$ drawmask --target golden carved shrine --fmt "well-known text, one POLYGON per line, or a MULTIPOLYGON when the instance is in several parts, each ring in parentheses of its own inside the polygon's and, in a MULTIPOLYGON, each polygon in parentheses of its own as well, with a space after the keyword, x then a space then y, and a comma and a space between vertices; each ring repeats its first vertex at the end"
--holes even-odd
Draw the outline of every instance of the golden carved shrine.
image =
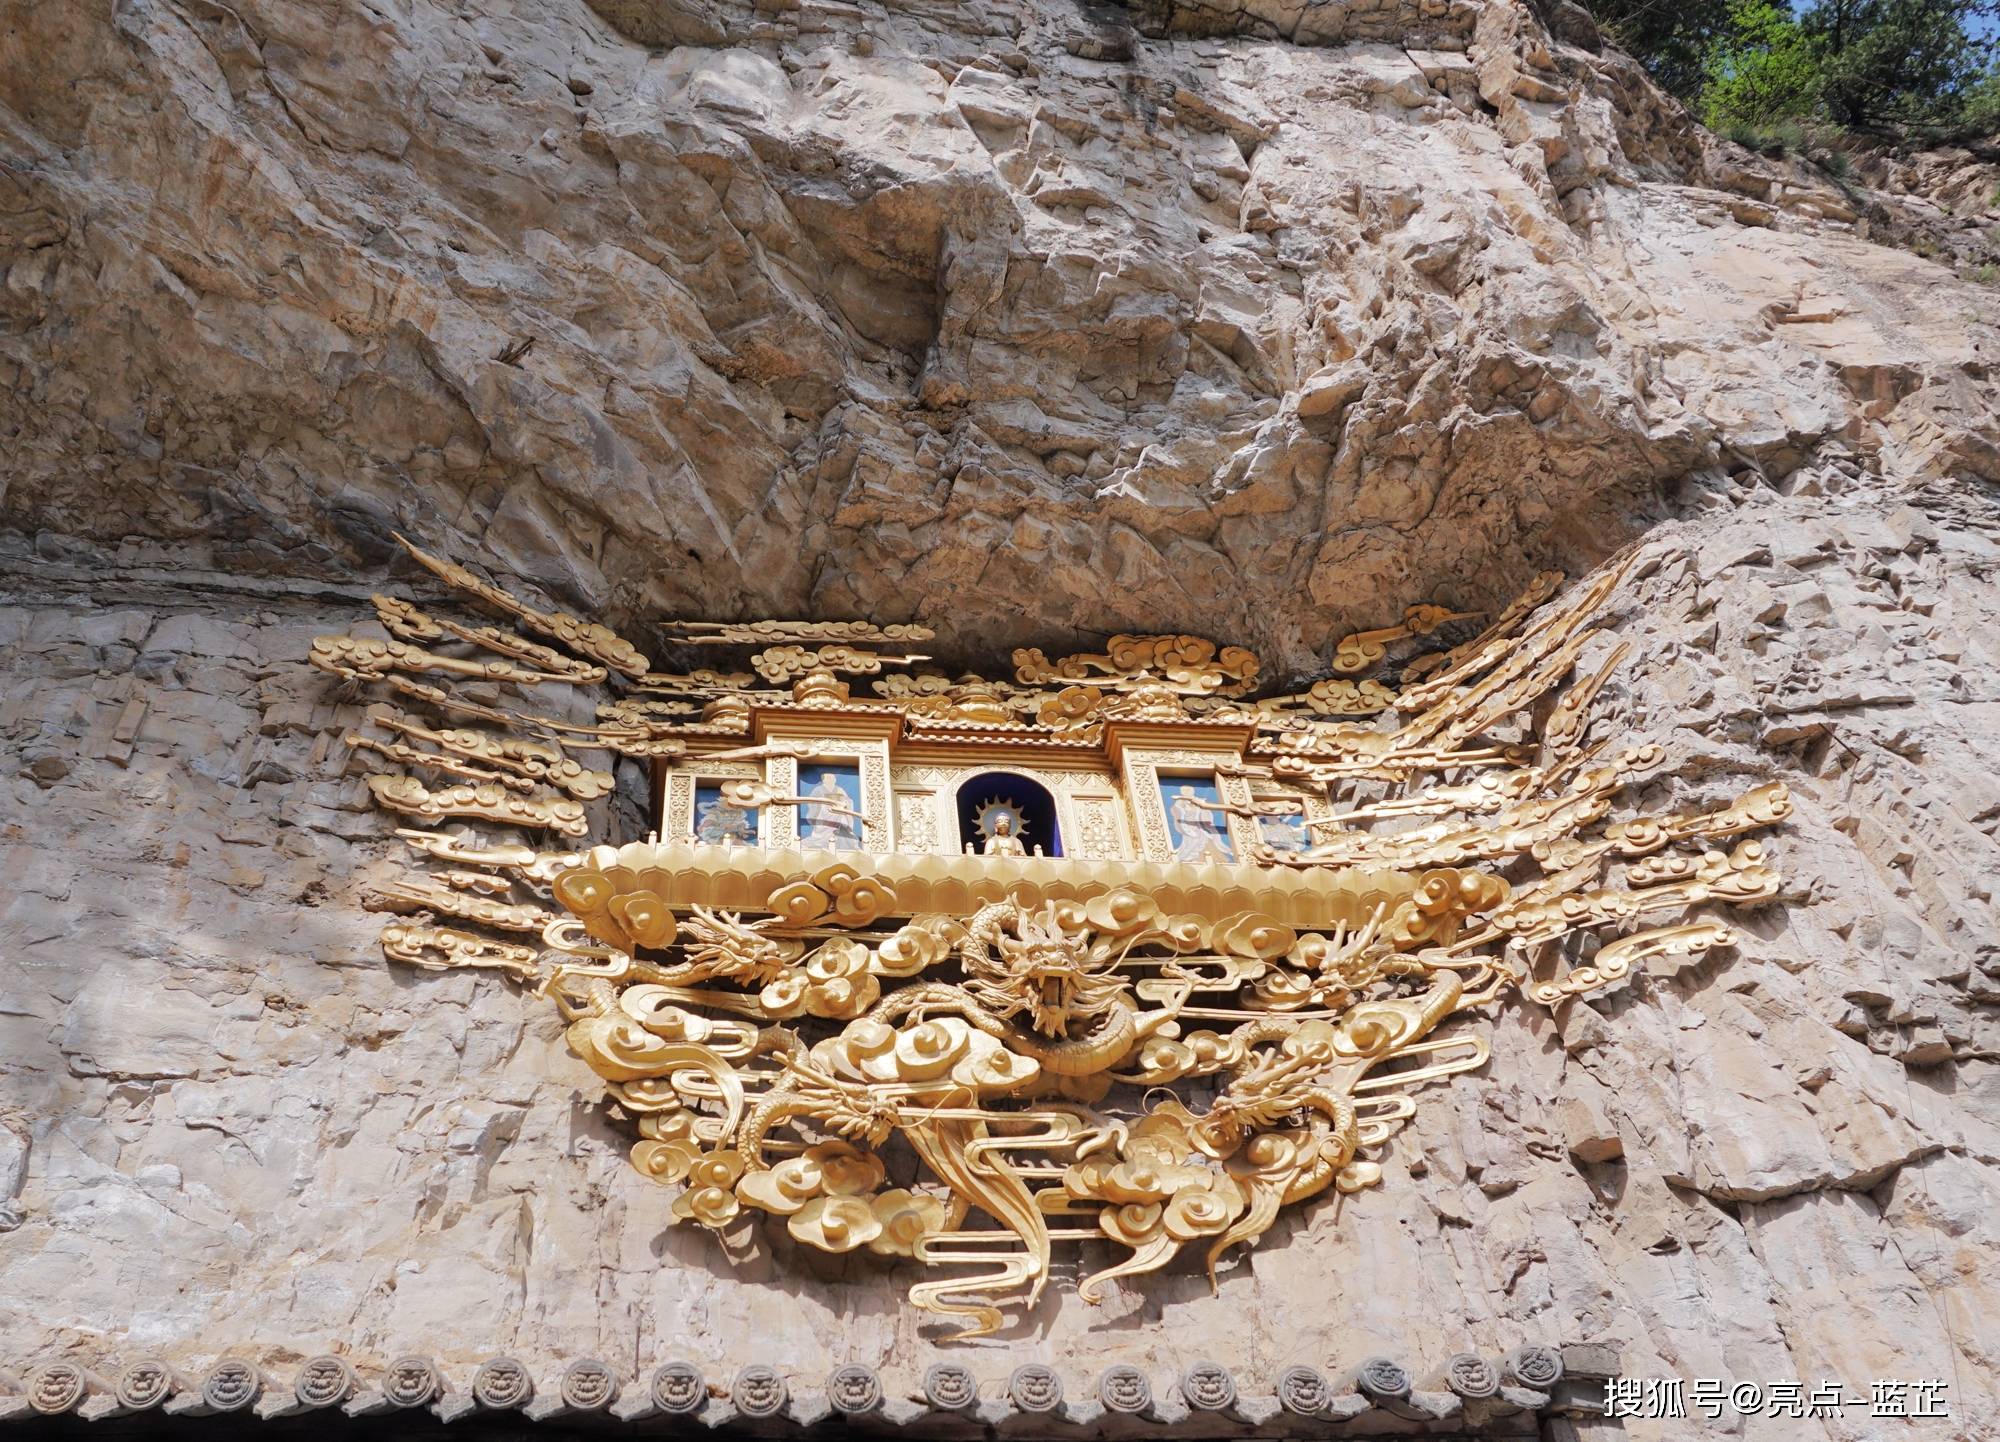
POLYGON ((1415 605, 1396 624, 1344 638, 1325 678, 1300 691, 1261 695, 1255 655, 1190 636, 1113 636, 1102 652, 1056 658, 1021 649, 1007 682, 924 670, 925 627, 851 622, 662 623, 683 669, 665 671, 605 627, 533 608, 454 563, 409 548, 450 589, 519 628, 434 616, 399 598, 374 598, 378 636, 321 637, 311 654, 320 667, 389 696, 348 739, 373 793, 429 867, 381 889, 387 955, 423 968, 499 968, 561 1010, 571 1049, 599 1075, 639 1171, 663 1183, 660 1217, 716 1230, 762 1225, 804 1246, 918 1268, 909 1300, 972 1336, 1040 1298, 1056 1247, 1085 1249, 1084 1300, 1190 1256, 1214 1278, 1289 1208, 1382 1183, 1385 1148, 1429 1087, 1488 1058, 1477 1020, 1510 1003, 1545 1006, 1621 981, 1645 957, 1726 946, 1730 929, 1690 906, 1769 900, 1780 882, 1751 833, 1790 813, 1784 787, 1769 784, 1707 811, 1645 816, 1625 799, 1663 755, 1599 707, 1622 654, 1589 624, 1630 560, 1569 595, 1551 573, 1491 619, 1415 605), (639 764, 649 786, 650 833, 614 835, 608 756, 639 764))

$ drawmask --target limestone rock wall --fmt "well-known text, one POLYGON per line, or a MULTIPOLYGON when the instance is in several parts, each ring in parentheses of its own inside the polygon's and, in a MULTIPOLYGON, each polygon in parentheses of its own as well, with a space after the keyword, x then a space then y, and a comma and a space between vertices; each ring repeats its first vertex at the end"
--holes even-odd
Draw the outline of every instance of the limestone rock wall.
POLYGON ((1598 556, 1654 516, 1656 484, 1737 457, 1786 473, 1831 434, 1902 456, 1958 435, 1952 463, 1990 474, 1990 297, 1915 257, 1866 245, 1838 192, 1719 159, 1625 59, 1559 41, 1524 7, 1456 5, 1389 43, 1384 9, 1311 5, 1316 44, 1246 15, 1197 40, 1150 13, 1009 0, 981 7, 824 3, 714 10, 708 44, 656 49, 676 7, 522 3, 13 4, 0 43, 0 175, 9 520, 28 531, 207 543, 219 567, 311 577, 375 571, 396 528, 429 542, 467 541, 570 602, 621 617, 667 612, 920 614, 993 647, 1146 626, 1224 632, 1299 670, 1334 636, 1453 578, 1467 600, 1497 602, 1541 564, 1598 556))
POLYGON ((665 1225, 664 1193, 636 1175, 548 1012, 497 981, 392 972, 359 896, 394 856, 331 734, 356 715, 301 656, 391 576, 392 528, 624 621, 657 613, 918 616, 965 661, 1123 628, 1192 630, 1257 647, 1275 672, 1311 673, 1334 637, 1421 598, 1490 605, 1548 563, 1578 571, 1649 532, 1612 618, 1636 654, 1610 692, 1618 716, 1670 746, 1662 796, 1701 800, 1773 775, 1792 784, 1799 815, 1772 843, 1793 887, 1732 952, 1544 1017, 1502 1012, 1488 1068, 1428 1093, 1380 1189, 1285 1220, 1220 1286, 1180 1274, 1098 1310, 1056 1294, 982 1361, 1137 1362, 1163 1378, 1198 1354, 1253 1372, 1563 1340, 1615 1341, 1630 1373, 1780 1380, 1946 1377, 1956 1420, 1887 1434, 1876 1419, 1748 1422, 1747 1437, 1992 1436, 2000 1213, 1996 855, 1995 300, 1919 256, 1872 242, 1871 204, 1721 152, 1582 27, 1511 4, 1308 7, 669 3, 9 3, 0 30, 0 372, 5 902, 0 979, 0 1299, 0 1357, 394 1355, 602 1355, 634 1371, 675 1350, 725 1371, 754 1358, 812 1377, 849 1358, 907 1380, 937 1351, 901 1304, 910 1278, 760 1240, 741 1258, 665 1225))

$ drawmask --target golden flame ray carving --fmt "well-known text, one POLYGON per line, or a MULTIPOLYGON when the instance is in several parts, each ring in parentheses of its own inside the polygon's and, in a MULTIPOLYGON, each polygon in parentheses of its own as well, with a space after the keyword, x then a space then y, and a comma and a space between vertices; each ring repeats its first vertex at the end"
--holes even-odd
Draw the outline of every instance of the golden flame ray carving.
POLYGON ((1044 1294, 1058 1247, 1092 1253, 1077 1293, 1092 1303, 1186 1257, 1214 1280, 1289 1209, 1382 1183, 1387 1143, 1414 1116, 1421 1089, 1485 1064, 1489 1049, 1464 1021, 1511 1003, 1554 1006, 1625 980, 1645 959, 1728 946, 1730 928, 1689 908, 1769 902, 1781 885, 1761 840, 1739 838, 1787 819, 1790 797, 1773 781, 1705 812, 1612 817, 1665 754, 1642 736, 1587 740, 1627 648, 1589 624, 1632 563, 1627 555, 1567 598, 1547 572, 1473 640, 1401 662, 1399 679, 1357 675, 1470 614, 1427 604, 1338 643, 1328 676, 1295 693, 1252 698, 1259 662, 1250 651, 1188 636, 1114 636, 1103 652, 1057 659, 1019 650, 1014 681, 889 674, 859 701, 830 672, 869 675, 924 659, 902 651, 928 628, 851 622, 664 623, 673 644, 739 647, 744 668, 655 673, 634 646, 602 627, 533 609, 457 564, 409 549, 451 588, 512 616, 545 640, 445 619, 378 596, 372 618, 389 635, 320 637, 309 659, 347 683, 387 686, 403 706, 369 714, 395 740, 349 732, 349 761, 430 869, 377 888, 371 903, 400 913, 381 938, 390 959, 429 969, 495 968, 546 998, 632 1132, 631 1163, 665 1188, 660 1218, 722 1232, 765 1220, 802 1246, 925 1268, 909 1300, 969 1335, 992 1332, 1044 1294), (803 790, 811 738, 756 730, 761 707, 829 728, 903 726, 927 748, 1038 744, 1100 749, 1113 726, 1239 728, 1248 741, 1213 767, 1236 791, 1191 807, 1252 840, 1226 862, 1026 856, 1017 838, 986 835, 988 854, 713 844, 684 835, 608 845, 613 775, 572 751, 663 765, 702 755, 723 801, 749 816, 886 828, 885 802, 803 790), (499 690, 599 683, 593 722, 497 703, 499 690), (514 828, 511 838, 441 828, 467 819, 514 828), (534 844, 551 831, 577 843, 558 852, 534 844), (431 786, 386 764, 444 776, 431 786), (1594 953, 1564 939, 1595 932, 1594 953))

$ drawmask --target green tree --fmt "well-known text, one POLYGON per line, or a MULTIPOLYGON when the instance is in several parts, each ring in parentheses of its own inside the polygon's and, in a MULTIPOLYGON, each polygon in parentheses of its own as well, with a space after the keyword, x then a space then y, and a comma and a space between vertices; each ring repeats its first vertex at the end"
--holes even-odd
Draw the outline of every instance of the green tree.
POLYGON ((1705 124, 1716 130, 1765 126, 1811 116, 1821 100, 1823 78, 1813 40, 1787 10, 1766 0, 1738 0, 1730 6, 1727 31, 1712 41, 1705 57, 1698 109, 1705 124))
POLYGON ((1684 101, 1695 102, 1702 88, 1706 57, 1713 41, 1728 29, 1729 0, 1609 0, 1588 0, 1588 8, 1618 46, 1639 60, 1662 87, 1684 101))
POLYGON ((1967 136, 1991 136, 2000 132, 2000 71, 1990 69, 1967 93, 1959 125, 1960 133, 1967 136))
POLYGON ((1829 117, 1848 127, 1912 126, 1924 129, 1952 128, 1960 119, 1966 102, 1986 71, 1987 45, 1969 35, 1965 22, 1980 8, 1960 0, 1823 0, 1801 16, 1800 27, 1812 42, 1821 76, 1821 97, 1829 117))
POLYGON ((1992 63, 2000 0, 1812 0, 1797 11, 1781 0, 1585 0, 1612 38, 1638 58, 1664 87, 1690 104, 1712 127, 1753 128, 1818 119, 1852 129, 1899 130, 1922 139, 1945 135, 1991 134, 2000 124, 2000 82, 1992 63))

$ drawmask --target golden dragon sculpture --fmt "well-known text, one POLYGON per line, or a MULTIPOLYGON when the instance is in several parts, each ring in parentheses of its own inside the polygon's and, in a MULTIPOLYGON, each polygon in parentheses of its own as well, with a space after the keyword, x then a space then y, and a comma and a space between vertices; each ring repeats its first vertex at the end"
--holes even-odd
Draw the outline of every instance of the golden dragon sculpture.
MULTIPOLYGON (((1790 814, 1784 787, 1768 783, 1706 813, 1615 816, 1629 787, 1661 766, 1658 745, 1591 738, 1599 700, 1623 647, 1575 675, 1629 557, 1566 597, 1547 574, 1482 632, 1466 614, 1428 606, 1337 646, 1332 677, 1296 694, 1255 698, 1256 657, 1190 637, 1116 637, 1103 653, 1055 661, 1019 652, 1016 684, 925 674, 885 676, 857 703, 834 672, 871 676, 924 658, 870 649, 928 640, 924 627, 851 622, 669 623, 667 645, 761 648, 744 669, 663 671, 611 629, 533 607, 461 566, 408 547, 427 574, 544 638, 538 642, 376 597, 377 636, 320 638, 309 658, 348 689, 386 688, 393 699, 349 732, 347 758, 435 869, 379 890, 389 956, 422 967, 498 968, 550 1001, 631 1134, 635 1168, 675 1191, 663 1214, 720 1232, 767 1218, 799 1245, 924 1266, 910 1301, 978 1335, 1042 1295, 1057 1245, 1102 1245, 1108 1258, 1076 1287, 1085 1301, 1191 1253, 1210 1274, 1269 1231, 1285 1208, 1379 1183, 1388 1139, 1413 1116, 1418 1088, 1486 1061, 1485 1040, 1454 1022, 1506 1002, 1553 1006, 1623 979, 1645 957, 1726 946, 1729 928, 1689 907, 1769 901, 1780 884, 1753 832, 1790 814), (1007 839, 1005 856, 911 862, 856 849, 789 870, 746 847, 723 876, 683 867, 688 841, 606 844, 616 767, 658 768, 704 745, 715 760, 774 770, 725 783, 727 803, 754 813, 821 804, 790 780, 802 749, 748 734, 758 707, 900 715, 909 724, 1079 745, 1122 725, 1239 727, 1247 743, 1219 772, 1245 788, 1209 805, 1249 828, 1296 817, 1289 847, 1251 839, 1228 874, 1268 878, 1272 896, 1317 898, 1311 919, 1225 885, 1165 885, 1161 866, 1060 868, 1007 839), (978 862, 1024 882, 979 895, 950 879, 978 862), (533 709, 497 698, 563 687, 562 700, 533 709), (578 719, 573 697, 599 687, 597 719, 578 719), (513 838, 471 831, 467 821, 513 828, 513 838)), ((870 807, 823 803, 859 827, 870 807)))

